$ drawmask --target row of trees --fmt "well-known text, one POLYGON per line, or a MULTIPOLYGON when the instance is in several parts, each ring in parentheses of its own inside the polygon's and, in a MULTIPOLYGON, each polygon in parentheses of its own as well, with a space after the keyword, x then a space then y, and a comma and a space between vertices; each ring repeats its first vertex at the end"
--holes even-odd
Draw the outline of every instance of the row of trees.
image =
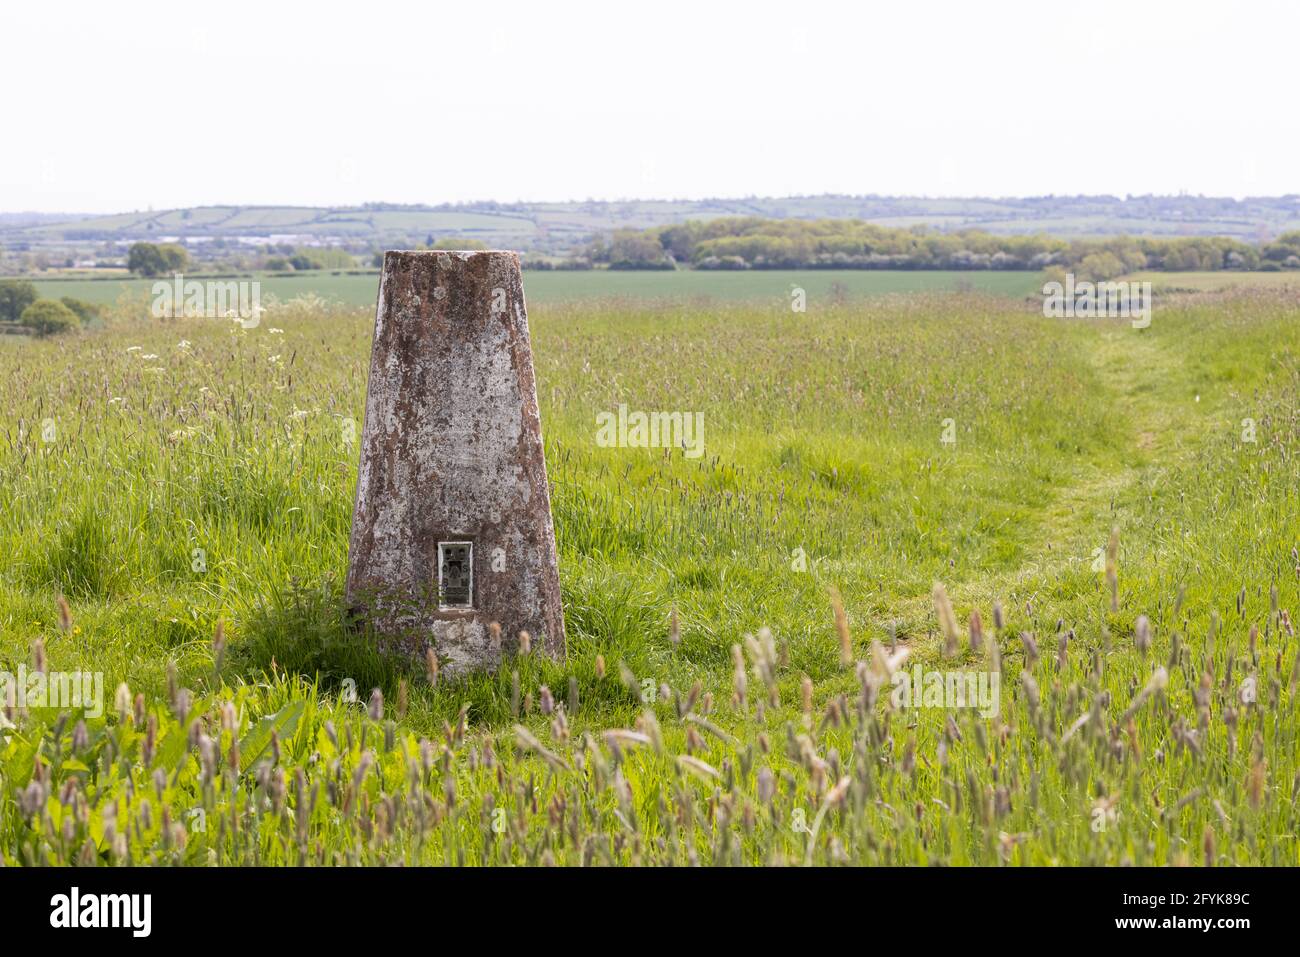
POLYGON ((1300 232, 1287 233, 1274 242, 1258 246, 1223 237, 1060 239, 1047 236, 1001 236, 979 231, 933 232, 923 227, 891 228, 856 220, 776 220, 748 217, 698 221, 638 231, 625 230, 595 241, 587 251, 588 257, 613 269, 672 269, 684 263, 701 269, 806 268, 1034 270, 1057 266, 1080 271, 1095 279, 1105 279, 1142 269, 1177 271, 1300 269, 1300 232))
POLYGON ((327 269, 351 269, 356 267, 356 259, 345 250, 337 247, 296 248, 287 255, 268 255, 262 263, 262 268, 272 271, 301 271, 327 269))
POLYGON ((41 299, 33 283, 21 280, 0 280, 0 323, 19 324, 32 330, 36 335, 45 336, 69 331, 99 318, 98 306, 70 297, 64 297, 58 300, 41 299))
MULTIPOLYGON (((357 264, 355 257, 345 249, 334 247, 298 247, 283 244, 269 247, 254 260, 244 263, 227 263, 227 269, 254 268, 283 272, 328 269, 353 269, 357 264)), ((136 242, 128 250, 127 267, 132 273, 148 278, 183 272, 192 264, 186 248, 177 244, 155 244, 147 242, 136 242)), ((203 264, 205 269, 220 268, 220 263, 209 261, 203 264)))
POLYGON ((149 278, 157 276, 183 272, 189 261, 188 253, 183 246, 176 244, 156 244, 145 242, 137 242, 131 246, 128 252, 127 267, 133 273, 149 278))

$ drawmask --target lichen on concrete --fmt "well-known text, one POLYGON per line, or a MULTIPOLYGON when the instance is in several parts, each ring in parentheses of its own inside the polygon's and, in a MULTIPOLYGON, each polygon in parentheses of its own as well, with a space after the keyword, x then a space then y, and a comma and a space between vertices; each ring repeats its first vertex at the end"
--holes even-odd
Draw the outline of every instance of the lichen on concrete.
POLYGON ((347 593, 350 606, 369 618, 386 641, 416 655, 431 644, 449 671, 494 667, 517 643, 519 631, 529 631, 536 647, 559 657, 565 650, 556 553, 520 267, 513 252, 387 252, 382 273, 361 446, 361 461, 350 545, 347 593), (473 542, 473 608, 465 610, 438 607, 438 542, 473 542), (499 623, 503 640, 494 648, 489 625, 499 623))

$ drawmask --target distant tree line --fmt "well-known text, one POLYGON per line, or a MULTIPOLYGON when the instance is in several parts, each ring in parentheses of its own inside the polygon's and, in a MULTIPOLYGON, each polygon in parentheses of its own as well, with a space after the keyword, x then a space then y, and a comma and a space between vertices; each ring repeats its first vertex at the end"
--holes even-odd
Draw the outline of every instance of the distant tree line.
POLYGON ((182 272, 188 264, 189 256, 184 247, 177 244, 156 244, 145 242, 137 242, 129 248, 126 267, 133 273, 146 277, 153 277, 173 273, 182 272))
POLYGON ((1191 271, 1300 269, 1300 232, 1287 233, 1271 243, 1256 245, 1225 237, 1062 239, 1042 235, 1005 236, 979 231, 934 232, 924 227, 891 228, 853 219, 781 220, 748 217, 689 222, 643 230, 621 230, 591 243, 585 257, 614 269, 755 269, 1038 270, 1056 267, 1074 270, 1093 279, 1107 279, 1138 270, 1191 271))
MULTIPOLYGON (((224 261, 215 257, 199 264, 208 270, 224 266, 227 270, 258 269, 276 272, 287 272, 332 269, 342 270, 357 268, 357 258, 345 249, 337 247, 297 247, 290 244, 272 244, 251 259, 232 257, 224 261)), ((157 244, 146 242, 136 242, 128 249, 127 266, 131 272, 146 278, 166 276, 185 271, 192 263, 190 255, 184 247, 176 244, 157 244)))
POLYGON ((25 327, 38 336, 47 336, 69 331, 99 319, 99 307, 72 297, 64 297, 58 300, 41 299, 34 284, 24 280, 5 279, 0 281, 0 325, 17 325, 25 327))
POLYGON ((318 270, 327 269, 351 269, 356 267, 356 258, 346 250, 335 247, 316 247, 294 248, 290 247, 288 251, 266 256, 260 264, 261 268, 273 272, 318 270))

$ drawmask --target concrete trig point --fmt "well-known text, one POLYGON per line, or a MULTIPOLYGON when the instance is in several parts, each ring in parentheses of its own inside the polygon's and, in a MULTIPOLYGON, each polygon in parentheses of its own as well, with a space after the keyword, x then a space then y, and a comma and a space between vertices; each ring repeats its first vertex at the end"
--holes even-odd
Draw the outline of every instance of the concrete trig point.
POLYGON ((346 590, 349 606, 366 614, 386 641, 419 656, 429 644, 452 672, 494 666, 517 646, 519 631, 528 631, 535 646, 557 657, 564 654, 564 634, 556 553, 520 267, 513 252, 386 252, 382 271, 361 445, 361 459, 351 536, 346 590), (493 643, 491 624, 500 624, 500 644, 493 643))

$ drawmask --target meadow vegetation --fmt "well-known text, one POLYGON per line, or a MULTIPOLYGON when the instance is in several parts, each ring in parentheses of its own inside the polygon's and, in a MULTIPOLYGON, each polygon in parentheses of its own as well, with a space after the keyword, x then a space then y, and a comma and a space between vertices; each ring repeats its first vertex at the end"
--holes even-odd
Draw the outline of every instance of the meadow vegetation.
MULTIPOLYGON (((681 270, 673 271, 555 270, 537 271, 525 268, 528 305, 602 301, 608 309, 621 309, 645 300, 694 299, 699 307, 710 305, 703 300, 741 301, 789 304, 792 287, 803 288, 811 297, 829 299, 921 292, 985 291, 1010 297, 1027 296, 1041 291, 1042 276, 1029 272, 1002 272, 821 270, 809 272, 769 270, 758 273, 681 270)), ((238 277, 259 281, 263 301, 275 297, 283 301, 313 296, 332 302, 373 309, 379 284, 378 271, 334 270, 293 273, 251 273, 238 277)), ((118 277, 39 279, 30 282, 35 293, 50 298, 73 296, 122 311, 149 309, 154 280, 118 277)), ((1222 273, 1226 277, 1254 277, 1261 273, 1222 273)), ((203 274, 187 274, 187 278, 203 279, 203 274)))
POLYGON ((530 314, 568 630, 566 661, 519 650, 498 674, 450 678, 434 660, 393 661, 344 620, 341 598, 373 313, 306 299, 275 302, 255 329, 224 320, 152 321, 142 309, 106 310, 102 326, 56 340, 0 341, 0 671, 103 671, 105 714, 6 707, 0 733, 0 849, 5 863, 1299 864, 1300 726, 1293 613, 1300 597, 1300 308, 1291 294, 1263 288, 1164 297, 1146 330, 1119 320, 1050 320, 1022 299, 940 292, 866 298, 812 294, 802 315, 785 301, 536 304, 530 314), (706 454, 596 446, 595 416, 623 403, 634 409, 703 412, 706 454), (998 676, 997 714, 952 707, 901 707, 892 697, 896 675, 916 668, 998 676))

